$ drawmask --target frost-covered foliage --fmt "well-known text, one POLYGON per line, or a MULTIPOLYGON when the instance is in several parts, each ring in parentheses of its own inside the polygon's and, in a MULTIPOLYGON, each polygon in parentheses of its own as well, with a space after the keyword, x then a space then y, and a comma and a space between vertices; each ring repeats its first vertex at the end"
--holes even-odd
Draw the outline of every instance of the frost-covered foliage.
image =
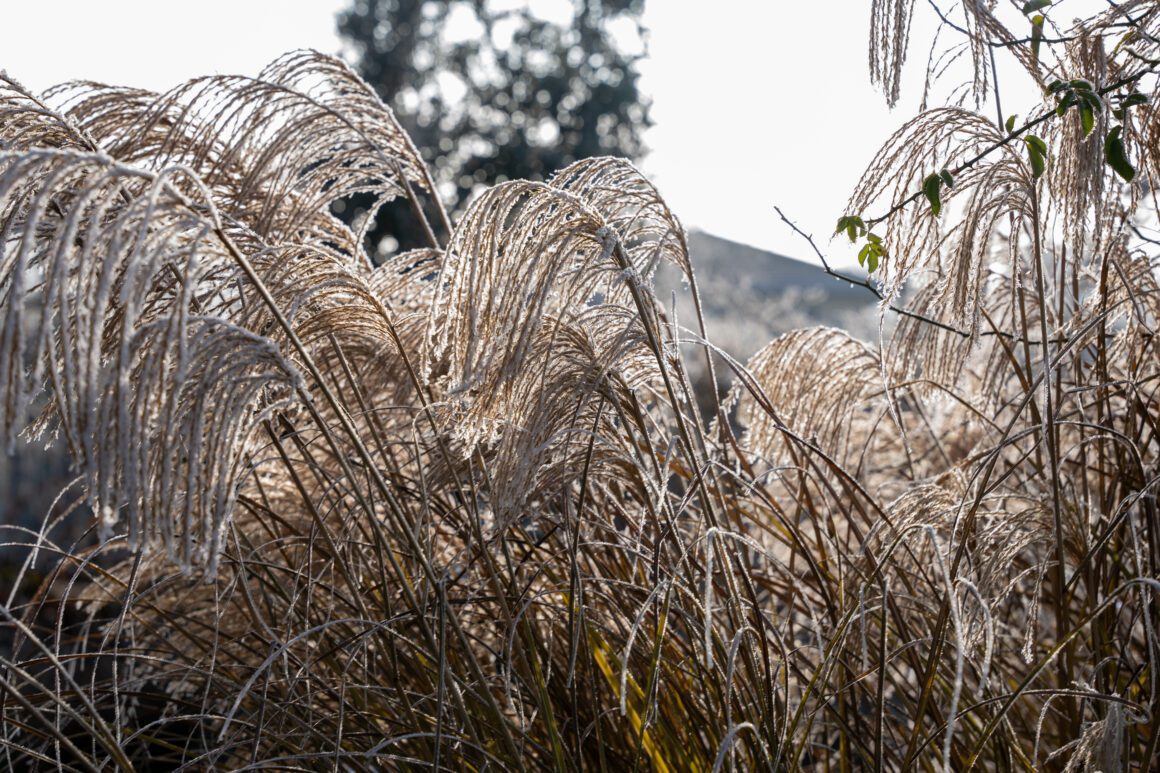
MULTIPOLYGON (((1101 140, 1068 135, 1078 112, 1048 113, 1049 169, 1040 175, 1019 142, 960 108, 926 112, 891 140, 852 199, 851 210, 884 235, 880 275, 885 296, 906 306, 891 338, 876 347, 829 328, 792 331, 759 350, 712 416, 697 407, 681 346, 704 337, 702 319, 672 321, 651 288, 658 265, 675 265, 698 291, 683 229, 649 182, 623 160, 578 161, 547 183, 509 182, 490 188, 455 223, 423 224, 431 245, 371 265, 361 235, 330 215, 330 203, 359 192, 437 212, 430 177, 388 110, 341 62, 297 52, 252 78, 202 78, 163 95, 82 83, 33 96, 7 77, 0 84, 0 422, 7 434, 52 437, 69 448, 100 536, 91 548, 59 542, 54 520, 36 534, 9 528, 7 541, 35 547, 0 608, 0 757, 6 767, 405 769, 786 769, 1147 768, 1157 760, 1159 361, 1154 334, 1160 307, 1148 205, 1160 155, 1153 107, 1135 104, 1121 134, 1140 170, 1131 185, 1103 161, 1101 140), (921 195, 924 175, 951 168, 938 221, 921 195), (34 565, 49 575, 30 597, 21 590, 34 565), (924 289, 899 296, 901 284, 922 274, 924 289)), ((1121 89, 1154 87, 1156 13, 1127 10, 1141 34, 1089 75, 1109 112, 1121 89)), ((1068 50, 1089 51, 1120 27, 1114 12, 1073 29, 1068 50)), ((881 3, 885 29, 907 30, 912 3, 881 3)), ((876 65, 888 84, 901 55, 896 49, 876 65)), ((968 34, 992 34, 979 5, 968 34)), ((718 360, 699 347, 713 384, 718 360)))

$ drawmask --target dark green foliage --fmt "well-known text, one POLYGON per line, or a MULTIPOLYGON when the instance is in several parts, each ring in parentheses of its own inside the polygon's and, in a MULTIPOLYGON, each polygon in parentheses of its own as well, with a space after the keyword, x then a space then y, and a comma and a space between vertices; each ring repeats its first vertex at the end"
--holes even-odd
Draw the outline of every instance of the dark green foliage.
POLYGON ((1044 173, 1047 153, 1047 147, 1045 142, 1038 136, 1029 134, 1024 139, 1034 177, 1038 178, 1044 173))
POLYGON ((941 210, 940 189, 942 182, 938 174, 931 174, 925 178, 923 185, 923 192, 930 204, 932 215, 936 217, 940 214, 941 210))
MULTIPOLYGON (((575 0, 571 21, 562 24, 540 18, 527 9, 504 10, 485 0, 453 3, 440 0, 357 0, 338 18, 338 31, 354 47, 359 72, 391 107, 432 168, 444 200, 457 212, 472 192, 505 179, 541 179, 579 159, 607 154, 637 159, 644 151, 641 135, 650 124, 647 99, 639 92, 637 64, 644 54, 620 50, 610 28, 634 30, 643 43, 640 21, 644 0, 575 0)), ((384 206, 370 235, 373 244, 388 236, 398 239, 400 249, 428 246, 405 202, 384 206)), ((368 206, 367 199, 353 201, 354 210, 368 206)), ((349 208, 343 216, 356 216, 349 208)))
POLYGON ((1135 176, 1135 170, 1127 158, 1123 142, 1121 138, 1122 126, 1115 126, 1110 131, 1105 142, 1105 160, 1117 174, 1127 182, 1131 182, 1135 176))

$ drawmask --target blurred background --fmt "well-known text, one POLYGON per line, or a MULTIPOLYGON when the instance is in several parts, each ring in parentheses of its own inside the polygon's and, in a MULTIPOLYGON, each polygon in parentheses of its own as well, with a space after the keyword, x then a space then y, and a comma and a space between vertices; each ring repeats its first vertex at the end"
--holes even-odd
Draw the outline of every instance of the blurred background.
MULTIPOLYGON (((741 362, 781 331, 814 324, 836 325, 871 340, 880 334, 874 295, 824 275, 808 244, 780 221, 773 208, 777 204, 843 268, 854 262, 849 245, 828 237, 849 193, 877 148, 917 106, 923 84, 910 84, 893 115, 870 83, 866 65, 869 7, 859 2, 800 3, 718 0, 710 6, 652 0, 324 0, 294 3, 202 1, 192 4, 127 1, 99 3, 65 1, 54 3, 11 2, 0 27, 0 68, 36 93, 75 78, 163 91, 189 78, 211 74, 258 74, 264 65, 289 49, 312 48, 346 58, 391 105, 435 171, 442 197, 454 213, 487 185, 513 178, 541 179, 578 158, 610 154, 632 158, 651 179, 690 232, 692 258, 705 304, 710 339, 741 362)), ((0 523, 37 528, 71 474, 61 450, 24 446, 0 457, 0 523)), ((372 247, 380 256, 416 245, 406 213, 386 207, 377 218, 372 247)), ((687 290, 673 275, 658 276, 658 293, 686 325, 694 318, 687 290)), ((340 203, 343 217, 358 217, 360 201, 340 203)))
MULTIPOLYGON (((893 115, 871 84, 866 66, 870 7, 854 0, 825 3, 771 3, 758 0, 718 0, 709 6, 658 0, 322 0, 294 3, 202 1, 195 4, 119 0, 103 3, 63 0, 53 3, 8 2, 0 32, 0 67, 35 91, 76 78, 163 91, 188 78, 209 74, 257 74, 266 63, 289 50, 305 47, 342 55, 359 69, 399 113, 452 191, 477 172, 489 184, 504 175, 541 175, 563 161, 600 151, 633 156, 687 226, 782 254, 809 259, 803 243, 775 219, 774 203, 824 240, 872 154, 905 117, 912 115, 922 97, 921 66, 906 69, 915 75, 893 115)), ((911 58, 924 60, 929 36, 915 29, 911 58)), ((931 26, 930 14, 918 13, 914 26, 931 26)))

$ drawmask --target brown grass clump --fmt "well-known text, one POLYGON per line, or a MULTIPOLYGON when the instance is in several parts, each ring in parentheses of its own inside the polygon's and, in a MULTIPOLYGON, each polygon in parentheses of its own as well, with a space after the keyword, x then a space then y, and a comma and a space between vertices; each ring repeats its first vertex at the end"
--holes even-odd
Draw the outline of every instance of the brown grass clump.
MULTIPOLYGON (((81 479, 36 533, 9 527, 5 541, 29 552, 0 609, 0 757, 9 769, 656 769, 1146 769, 1157 763, 1160 424, 1159 288, 1151 218, 1159 122, 1151 105, 1133 105, 1122 135, 1139 171, 1130 184, 1103 161, 1108 132, 1085 135, 1047 104, 1048 170, 1037 172, 1020 137, 956 106, 923 113, 888 143, 850 203, 885 244, 875 286, 904 313, 893 337, 872 347, 834 329, 802 329, 776 339, 736 372, 734 391, 714 415, 701 415, 679 347, 692 337, 652 294, 651 274, 663 260, 676 265, 698 292, 683 229, 646 178, 621 159, 582 160, 546 183, 518 181, 492 187, 451 225, 413 146, 369 88, 337 60, 296 52, 252 78, 203 78, 161 95, 80 82, 37 96, 0 79, 0 423, 10 440, 22 434, 67 444, 81 479), (330 203, 362 192, 410 201, 432 244, 372 266, 360 231, 331 216, 330 203), (91 507, 95 536, 77 544, 64 540, 60 512, 91 507), (928 173, 953 171, 938 219, 920 192, 928 173)), ((1110 52, 1103 37, 1123 31, 1102 15, 1072 31, 1062 64, 1094 79, 1101 132, 1124 90, 1154 88, 1154 12, 1128 9, 1139 40, 1110 52)), ((874 14, 890 38, 874 66, 893 100, 913 3, 881 3, 874 14)), ((967 20, 975 71, 1000 22, 980 5, 967 20)), ((1046 80, 1050 65, 1016 54, 1046 80)))

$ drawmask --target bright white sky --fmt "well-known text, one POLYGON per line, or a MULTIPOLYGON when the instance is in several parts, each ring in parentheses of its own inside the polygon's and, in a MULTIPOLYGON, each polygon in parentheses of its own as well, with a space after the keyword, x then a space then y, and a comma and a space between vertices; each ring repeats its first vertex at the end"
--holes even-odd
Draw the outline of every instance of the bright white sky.
MULTIPOLYGON (((870 4, 858 0, 831 2, 772 2, 768 0, 715 0, 710 5, 648 0, 644 21, 650 30, 649 57, 643 68, 642 89, 652 97, 655 126, 645 137, 651 150, 642 165, 685 225, 809 260, 809 248, 778 221, 772 206, 780 206, 824 244, 851 188, 879 145, 915 110, 922 83, 911 82, 894 114, 868 82, 866 41, 870 4)), ((79 78, 163 90, 191 76, 218 73, 253 73, 286 50, 309 47, 331 54, 340 50, 333 17, 347 0, 276 2, 249 0, 199 0, 187 3, 150 0, 58 0, 54 3, 10 0, 0 27, 0 67, 35 91, 64 80, 79 78)), ((922 71, 929 36, 917 34, 909 56, 912 69, 922 71)), ((830 249, 841 259, 850 259, 836 240, 830 249)))

